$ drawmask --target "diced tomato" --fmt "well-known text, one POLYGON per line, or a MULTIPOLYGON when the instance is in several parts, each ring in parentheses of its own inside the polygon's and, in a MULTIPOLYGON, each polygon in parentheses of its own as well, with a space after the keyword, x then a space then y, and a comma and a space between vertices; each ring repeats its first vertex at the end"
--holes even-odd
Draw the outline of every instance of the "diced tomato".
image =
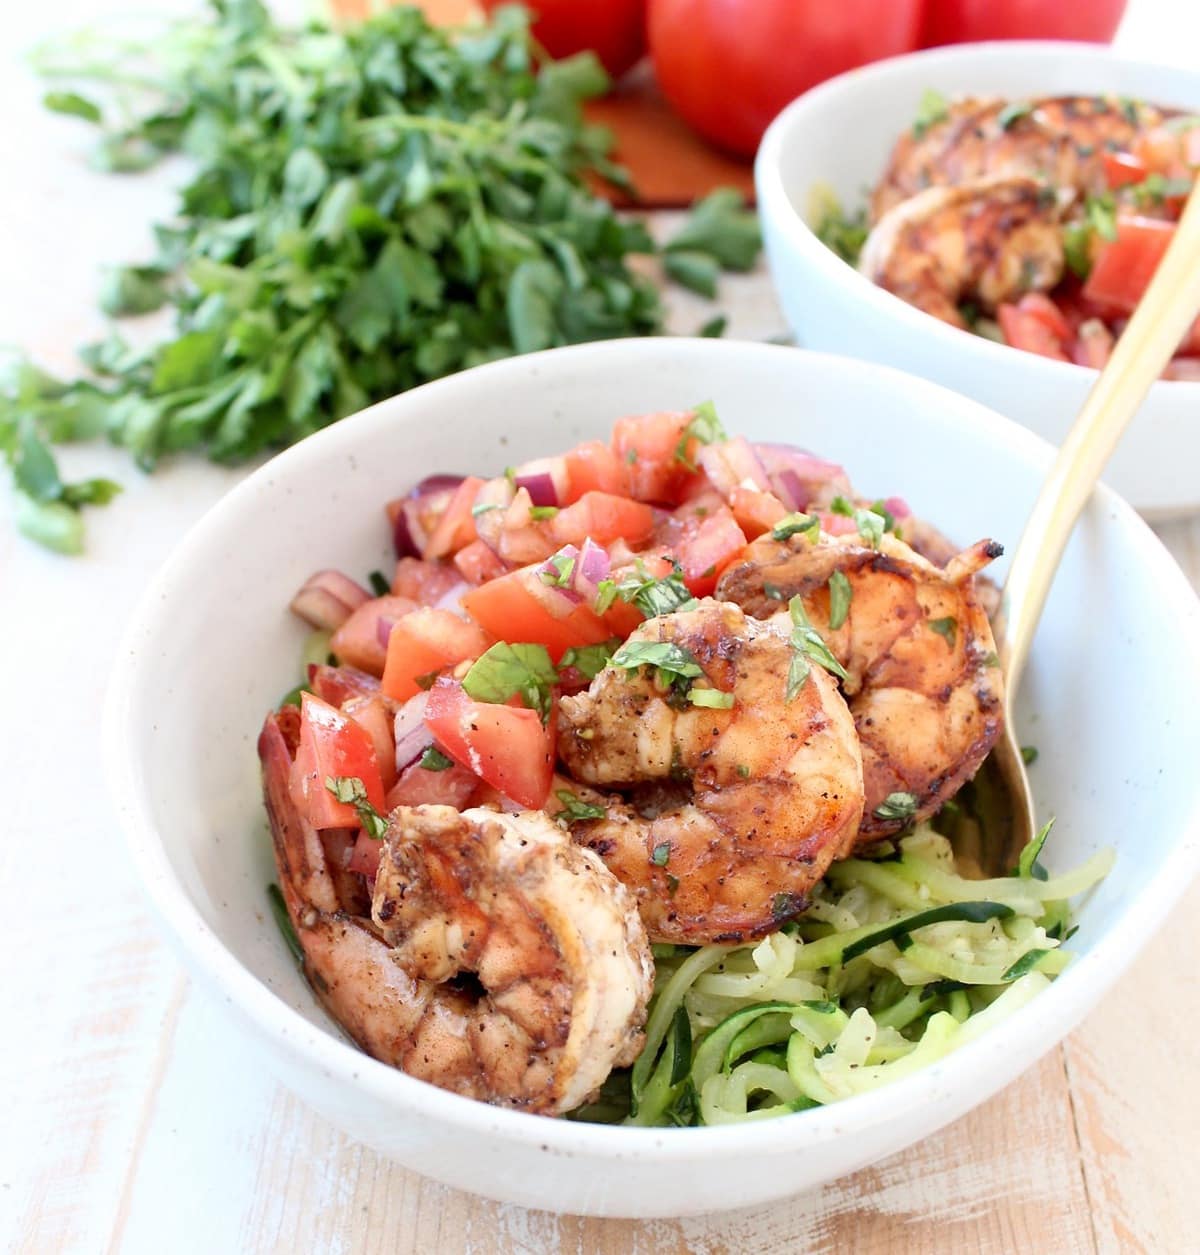
POLYGON ((1012 304, 1001 303, 998 308, 998 319, 1006 341, 1010 346, 1061 361, 1069 360, 1060 339, 1037 314, 1032 314, 1012 304))
POLYGON ((730 495, 730 506, 735 519, 747 538, 752 540, 772 529, 788 512, 785 506, 774 494, 739 486, 734 487, 730 495))
POLYGON ((601 546, 621 538, 634 546, 650 537, 654 527, 654 514, 649 506, 624 497, 598 491, 584 493, 578 502, 559 511, 551 522, 551 532, 558 544, 581 544, 588 537, 601 546))
POLYGON ((359 723, 310 693, 304 692, 302 696, 300 740, 292 770, 289 787, 294 803, 315 828, 359 827, 360 821, 353 806, 338 801, 324 784, 327 778, 356 777, 362 780, 367 798, 376 809, 384 808, 385 796, 379 766, 370 736, 359 723))
POLYGON ((613 633, 586 605, 573 603, 562 596, 561 590, 551 589, 542 582, 536 566, 530 566, 504 575, 464 594, 461 601, 468 614, 487 632, 499 639, 544 644, 556 662, 568 648, 607 640, 613 633))
POLYGON ((486 527, 480 530, 481 537, 497 547, 499 555, 506 563, 525 564, 541 561, 550 556, 558 546, 552 536, 549 522, 533 518, 534 505, 528 490, 522 487, 515 494, 503 513, 495 512, 501 523, 497 526, 490 512, 481 518, 487 520, 486 527))
POLYGON ((454 492, 431 535, 423 553, 425 560, 431 560, 446 557, 477 539, 472 511, 478 493, 486 481, 469 475, 461 483, 454 492))
POLYGON ((624 491, 625 479, 619 459, 610 446, 600 441, 590 441, 579 445, 565 455, 567 474, 567 493, 561 504, 568 505, 576 501, 586 493, 596 491, 618 495, 624 491))
POLYGON ((695 455, 700 443, 694 439, 685 439, 685 431, 694 416, 689 410, 627 417, 615 422, 613 434, 613 450, 622 468, 630 495, 639 501, 672 504, 680 499, 694 473, 695 455))
POLYGON ((1083 290, 1085 296, 1115 306, 1125 312, 1132 312, 1146 290, 1175 232, 1175 225, 1161 220, 1130 216, 1117 219, 1117 239, 1103 242, 1083 290))
POLYGON ((677 558, 683 570, 684 582, 696 597, 706 596, 714 592, 720 573, 746 548, 746 537, 728 507, 704 518, 692 534, 682 541, 677 558))
POLYGON ((428 770, 417 762, 407 766, 387 795, 388 812, 400 805, 446 805, 461 809, 480 785, 480 780, 473 772, 457 763, 442 770, 428 770))
POLYGON ((1115 189, 1144 182, 1150 172, 1142 159, 1128 152, 1115 152, 1105 151, 1102 156, 1105 179, 1110 189, 1115 189))
POLYGON ((405 597, 421 605, 434 605, 461 580, 453 567, 441 562, 429 562, 411 557, 405 557, 398 560, 391 588, 392 594, 405 597))
POLYGON ((855 534, 858 530, 856 520, 843 514, 836 514, 829 511, 819 511, 818 516, 820 520, 821 531, 830 536, 837 536, 855 534))
POLYGON ((1024 313, 1036 318, 1045 325, 1052 335, 1065 342, 1071 335, 1071 325, 1060 308, 1050 297, 1043 293, 1026 293, 1017 303, 1018 309, 1024 313))
POLYGON ((552 729, 545 727, 536 711, 472 701, 457 682, 444 677, 436 682, 430 692, 425 715, 426 726, 447 755, 520 804, 532 808, 543 807, 553 778, 555 751, 552 729))
POLYGON ((754 448, 744 437, 739 436, 729 440, 716 442, 698 449, 697 460, 711 482, 727 501, 735 485, 742 485, 764 492, 769 491, 770 485, 764 466, 754 448))
POLYGON ((366 731, 372 742, 383 788, 388 790, 396 778, 394 724, 394 713, 379 690, 372 694, 349 698, 341 712, 348 715, 366 731))
POLYGON ((1147 173, 1158 173, 1170 177, 1186 175, 1186 165, 1200 165, 1200 143, 1193 144, 1194 140, 1200 139, 1200 130, 1193 128, 1181 132, 1165 126, 1142 129, 1132 143, 1132 155, 1147 173))
POLYGON ((1193 382, 1200 382, 1200 357, 1177 356, 1169 363, 1164 371, 1163 378, 1171 380, 1193 382))
POLYGON ((352 667, 337 667, 321 664, 311 664, 308 669, 308 686, 314 694, 332 705, 339 707, 352 698, 372 695, 379 692, 379 681, 377 677, 352 667))
POLYGON ((382 684, 383 693, 398 701, 405 701, 422 691, 417 679, 465 660, 478 658, 491 644, 491 639, 476 625, 447 610, 422 607, 415 610, 398 622, 389 635, 382 684))
POLYGON ((504 574, 507 569, 504 563, 487 544, 480 540, 476 540, 457 552, 453 559, 454 566, 465 580, 473 584, 480 584, 504 574))
POLYGON ((381 623, 398 621, 417 608, 415 601, 403 596, 388 595, 368 601, 360 606, 333 635, 330 641, 330 648, 340 661, 376 676, 382 675, 386 658, 386 632, 381 632, 381 623))
POLYGON ((1100 319, 1089 319, 1081 324, 1072 347, 1072 358, 1077 364, 1101 370, 1107 363, 1114 344, 1114 336, 1100 319))

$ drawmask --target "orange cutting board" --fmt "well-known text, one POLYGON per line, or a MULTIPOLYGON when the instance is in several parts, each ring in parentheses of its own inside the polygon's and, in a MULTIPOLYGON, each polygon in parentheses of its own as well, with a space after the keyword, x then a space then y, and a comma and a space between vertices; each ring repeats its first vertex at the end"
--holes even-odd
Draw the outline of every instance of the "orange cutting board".
MULTIPOLYGON (((741 189, 750 201, 754 198, 751 162, 723 154, 698 137, 672 112, 658 90, 647 63, 632 70, 607 98, 592 102, 587 109, 588 120, 605 126, 615 134, 615 159, 629 170, 638 193, 636 202, 608 186, 600 189, 617 203, 652 208, 684 207, 717 186, 728 185, 741 189)), ((415 0, 436 25, 462 25, 480 14, 475 0, 415 0)), ((375 6, 374 0, 329 0, 335 16, 345 20, 363 19, 375 6)))

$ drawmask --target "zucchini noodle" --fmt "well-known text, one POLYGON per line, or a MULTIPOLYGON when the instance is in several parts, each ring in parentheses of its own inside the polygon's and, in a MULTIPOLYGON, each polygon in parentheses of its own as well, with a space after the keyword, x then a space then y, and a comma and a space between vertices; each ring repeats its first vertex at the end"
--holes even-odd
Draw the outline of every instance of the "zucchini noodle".
POLYGON ((1100 851, 1075 870, 1051 877, 1038 861, 1049 826, 1024 850, 1013 876, 980 880, 958 875, 951 842, 926 822, 895 843, 889 856, 876 861, 855 858, 833 865, 806 911, 782 930, 750 945, 656 946, 656 990, 647 1024, 645 1047, 631 1070, 613 1074, 596 1103, 572 1113, 572 1118, 647 1126, 721 1124, 769 1118, 848 1098, 915 1072, 975 1038, 1028 1002, 1070 963, 1067 900, 1096 886, 1114 864, 1112 850, 1100 851))

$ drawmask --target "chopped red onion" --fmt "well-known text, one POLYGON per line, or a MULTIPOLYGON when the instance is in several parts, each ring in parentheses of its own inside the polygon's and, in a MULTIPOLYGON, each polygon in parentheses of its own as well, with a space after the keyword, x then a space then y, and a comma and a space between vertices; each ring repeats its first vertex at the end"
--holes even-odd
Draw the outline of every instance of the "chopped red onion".
POLYGON ((599 583, 608 577, 611 567, 609 556, 605 550, 587 537, 578 553, 572 576, 572 586, 581 597, 590 603, 594 602, 597 596, 599 583))
POLYGON ((710 444, 700 449, 697 455, 697 460, 713 485, 723 496, 728 497, 735 487, 748 486, 763 492, 770 491, 770 485, 766 471, 754 447, 743 437, 739 436, 727 441, 710 444))
POLYGON ((394 720, 394 733, 396 749, 396 768, 399 773, 418 759, 433 742, 433 738, 424 721, 425 708, 428 695, 423 690, 407 701, 397 710, 394 720))
POLYGON ((555 617, 564 619, 584 599, 574 586, 574 578, 579 566, 580 551, 573 545, 566 545, 539 566, 536 572, 540 598, 555 617), (572 565, 565 585, 561 585, 562 573, 559 566, 569 560, 572 565))
POLYGON ((393 541, 397 557, 420 557, 438 518, 448 503, 452 493, 464 479, 462 475, 438 474, 425 477, 404 497, 388 502, 385 508, 393 529, 393 541))
POLYGON ((772 489, 790 510, 805 510, 816 497, 827 501, 836 495, 850 496, 852 491, 848 477, 842 467, 794 446, 769 443, 758 443, 754 447, 766 471, 772 489))
POLYGON ((358 607, 370 599, 370 592, 337 570, 322 570, 311 576, 292 599, 289 609, 315 628, 334 631, 342 625, 358 607))
POLYGON ((565 459, 560 457, 538 459, 524 464, 516 469, 514 478, 516 486, 527 490, 534 506, 561 506, 565 500, 567 493, 567 472, 565 459))

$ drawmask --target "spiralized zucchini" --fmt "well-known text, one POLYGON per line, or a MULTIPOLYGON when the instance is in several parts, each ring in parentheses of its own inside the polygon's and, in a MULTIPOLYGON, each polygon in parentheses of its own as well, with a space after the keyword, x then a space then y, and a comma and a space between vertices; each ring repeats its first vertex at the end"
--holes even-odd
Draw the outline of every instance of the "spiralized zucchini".
POLYGON ((1101 851, 1072 872, 1051 878, 1038 860, 1050 825, 1023 852, 1013 876, 983 881, 958 875, 951 843, 924 823, 878 860, 850 859, 834 865, 804 915, 755 945, 656 948, 656 992, 648 1018, 645 1047, 630 1072, 613 1075, 597 1102, 572 1114, 572 1118, 646 1126, 719 1124, 768 1118, 852 1096, 914 1072, 981 1034, 1039 993, 1070 961, 1068 900, 1099 883, 1115 861, 1112 850, 1101 851))

